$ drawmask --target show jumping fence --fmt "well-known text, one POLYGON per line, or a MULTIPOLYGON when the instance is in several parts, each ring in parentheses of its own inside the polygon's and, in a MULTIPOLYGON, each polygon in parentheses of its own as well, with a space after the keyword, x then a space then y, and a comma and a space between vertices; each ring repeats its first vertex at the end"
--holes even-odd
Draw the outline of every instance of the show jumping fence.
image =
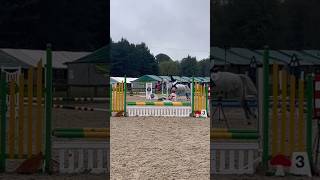
POLYGON ((271 115, 271 122, 269 116, 270 103, 269 96, 270 96, 268 86, 269 88, 269 65, 269 55, 267 49, 265 52, 264 64, 263 99, 263 158, 262 158, 264 166, 267 168, 271 159, 277 155, 281 154, 287 156, 289 160, 294 152, 306 152, 312 165, 312 121, 313 81, 311 75, 307 75, 307 80, 305 81, 303 72, 297 75, 294 70, 288 71, 283 68, 279 71, 279 65, 274 63, 272 67, 272 95, 273 101, 271 115), (287 101, 288 95, 290 100, 287 101))
MULTIPOLYGON (((0 150, 0 171, 5 172, 13 172, 12 168, 8 167, 8 163, 20 164, 21 160, 33 158, 41 153, 44 157, 44 168, 47 173, 53 172, 52 159, 57 160, 59 165, 59 173, 106 173, 109 161, 107 151, 110 136, 109 129, 106 129, 102 132, 96 132, 91 129, 73 129, 69 131, 58 129, 52 132, 51 130, 53 101, 52 92, 52 56, 51 47, 49 44, 47 47, 45 70, 43 67, 42 60, 39 61, 35 72, 34 68, 29 68, 27 76, 22 73, 21 68, 15 68, 18 69, 1 67, 0 96, 1 139, 0 150), (52 135, 55 135, 55 141, 52 141, 52 135), (43 71, 45 71, 45 79, 43 79, 43 71), (36 85, 34 82, 34 76, 36 80, 36 85), (27 77, 27 81, 25 81, 24 77, 27 77)), ((93 99, 73 99, 57 98, 54 100, 61 101, 67 100, 74 101, 89 101, 93 99)))
POLYGON ((112 112, 122 113, 129 116, 156 116, 179 117, 189 117, 197 112, 204 110, 208 113, 209 108, 208 107, 208 86, 199 84, 192 81, 192 99, 191 103, 189 102, 127 102, 126 95, 126 79, 125 82, 120 83, 116 83, 112 88, 110 97, 112 97, 110 106, 112 107, 112 112))
POLYGON ((264 61, 263 68, 258 68, 258 79, 257 83, 258 89, 258 130, 223 129, 213 128, 211 131, 211 171, 214 174, 253 174, 258 164, 262 161, 264 168, 268 170, 272 158, 277 155, 282 154, 290 158, 293 152, 307 152, 310 161, 312 158, 312 130, 311 126, 312 114, 312 91, 313 87, 311 75, 307 77, 307 83, 306 94, 304 90, 304 76, 303 72, 298 78, 284 69, 280 70, 281 74, 279 78, 279 65, 273 63, 272 80, 272 101, 270 100, 269 87, 270 87, 269 80, 269 56, 267 48, 264 53, 264 61), (238 141, 229 141, 226 139, 233 139, 238 141), (269 121, 270 113, 273 120, 269 121), (273 111, 269 112, 270 106, 273 111), (245 139, 247 142, 240 142, 245 139), (279 95, 281 98, 279 101, 279 95))
MULTIPOLYGON (((25 87, 24 75, 20 71, 10 72, 1 72, 1 85, 0 89, 1 97, 0 102, 1 100, 1 125, 0 170, 3 172, 10 171, 7 167, 8 160, 27 159, 31 158, 40 153, 44 154, 45 162, 45 169, 48 173, 50 171, 51 149, 51 114, 52 94, 52 70, 51 49, 48 45, 47 52, 47 58, 45 71, 46 75, 45 83, 44 85, 42 76, 43 70, 42 60, 40 60, 37 66, 36 71, 37 86, 36 87, 36 107, 33 107, 32 99, 34 98, 33 85, 34 70, 31 67, 28 71, 28 81, 26 88, 27 96, 29 99, 27 106, 27 114, 25 114, 25 103, 24 105, 25 87), (42 104, 43 91, 45 98, 45 107, 42 104)), ((4 71, 6 69, 2 67, 4 71)))

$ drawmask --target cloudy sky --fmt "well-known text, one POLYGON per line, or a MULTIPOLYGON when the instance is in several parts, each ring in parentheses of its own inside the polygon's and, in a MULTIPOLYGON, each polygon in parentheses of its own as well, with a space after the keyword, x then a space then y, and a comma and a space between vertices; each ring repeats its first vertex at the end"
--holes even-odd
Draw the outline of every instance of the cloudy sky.
POLYGON ((201 59, 209 57, 210 35, 210 0, 111 0, 111 38, 115 41, 119 41, 122 37, 126 38, 129 42, 137 44, 138 43, 145 42, 150 49, 152 54, 165 53, 175 60, 180 60, 188 55, 195 56, 199 59, 201 59))

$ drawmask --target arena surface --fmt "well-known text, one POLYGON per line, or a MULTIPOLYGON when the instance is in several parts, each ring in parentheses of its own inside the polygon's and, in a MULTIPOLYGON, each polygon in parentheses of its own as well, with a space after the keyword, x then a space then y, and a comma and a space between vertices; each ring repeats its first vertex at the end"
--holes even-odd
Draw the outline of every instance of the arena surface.
MULTIPOLYGON (((154 117, 112 117, 110 125, 111 131, 111 179, 117 180, 138 179, 198 179, 203 180, 210 179, 210 142, 209 135, 210 123, 209 118, 176 118, 154 117)), ((107 124, 107 117, 106 112, 84 112, 75 110, 53 109, 53 127, 105 127, 107 124)), ((79 175, 30 175, 24 176, 13 174, 1 174, 0 179, 8 180, 14 179, 18 180, 22 179, 57 180, 104 180, 107 178, 103 175, 91 175, 87 174, 79 175)), ((255 120, 249 127, 244 120, 242 111, 238 108, 225 108, 226 114, 229 121, 230 128, 239 128, 254 129, 258 126, 255 120)), ((273 177, 266 177, 258 170, 256 174, 251 176, 244 175, 240 176, 221 175, 212 177, 215 179, 222 180, 237 179, 241 180, 270 179, 280 179, 273 177)), ((108 108, 105 104, 101 103, 97 104, 84 103, 74 104, 75 105, 87 106, 99 108, 108 108)), ((214 121, 214 127, 226 127, 223 121, 214 121)), ((143 98, 128 96, 128 101, 135 101, 143 99, 143 98)), ((310 179, 306 177, 290 177, 281 178, 293 180, 298 179, 310 179)), ((315 177, 313 179, 320 179, 315 177)))

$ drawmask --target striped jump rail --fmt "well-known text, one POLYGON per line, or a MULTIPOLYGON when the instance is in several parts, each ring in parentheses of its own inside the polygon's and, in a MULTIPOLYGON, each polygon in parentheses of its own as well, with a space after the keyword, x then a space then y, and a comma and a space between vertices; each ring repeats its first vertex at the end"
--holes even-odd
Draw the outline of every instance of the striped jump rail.
POLYGON ((241 133, 225 132, 212 132, 210 135, 211 139, 217 140, 220 139, 244 139, 246 140, 253 139, 257 140, 259 138, 259 134, 257 133, 241 133))
POLYGON ((57 128, 53 130, 56 131, 64 131, 77 132, 81 131, 86 132, 108 132, 109 130, 109 128, 57 128))
POLYGON ((246 129, 235 129, 219 128, 212 128, 212 129, 211 131, 215 133, 217 132, 234 133, 258 133, 258 131, 254 129, 250 130, 246 129))
POLYGON ((73 106, 67 105, 53 104, 53 108, 64 109, 76 110, 83 111, 96 111, 109 112, 109 110, 108 109, 98 108, 94 108, 82 106, 73 106))
MULTIPOLYGON (((62 101, 73 102, 105 102, 109 100, 111 98, 97 97, 53 97, 52 101, 60 101, 64 102, 62 101)), ((37 101, 37 99, 35 98, 33 98, 33 101, 37 101)), ((24 100, 26 101, 29 99, 25 97, 24 100)), ((42 98, 42 101, 44 101, 44 98, 42 98)))
MULTIPOLYGON (((222 106, 225 107, 240 107, 240 102, 238 101, 221 101, 222 106)), ((257 107, 257 102, 255 101, 256 102, 252 101, 248 101, 248 106, 251 107, 257 107)), ((212 101, 212 106, 216 106, 218 105, 218 101, 212 101)))
POLYGON ((98 138, 109 139, 110 136, 109 129, 105 128, 66 128, 61 128, 59 129, 54 129, 53 132, 53 136, 61 138, 98 138))
MULTIPOLYGON (((86 111, 96 111, 105 112, 109 112, 109 110, 107 109, 99 108, 95 108, 83 106, 75 106, 67 105, 57 104, 53 104, 52 107, 56 109, 67 109, 71 110, 86 111)), ((34 103, 31 105, 38 106, 38 104, 36 103, 34 103)), ((28 105, 28 103, 23 103, 26 105, 28 105)), ((44 104, 41 104, 41 106, 44 106, 44 104)))
MULTIPOLYGON (((221 104, 225 107, 240 107, 240 102, 236 100, 224 100, 220 102, 223 103, 221 104)), ((247 102, 249 107, 257 107, 257 101, 249 100, 247 102)), ((212 102, 212 106, 217 106, 218 102, 217 100, 213 100, 212 102)), ((270 101, 270 106, 273 106, 273 101, 272 99, 268 100, 270 101)), ((290 102, 291 101, 287 100, 287 107, 290 107, 290 102)), ((281 107, 282 106, 282 102, 278 102, 278 107, 281 107)), ((295 107, 298 107, 298 103, 297 101, 299 100, 296 100, 295 107)), ((306 106, 306 100, 304 103, 304 106, 306 106)))

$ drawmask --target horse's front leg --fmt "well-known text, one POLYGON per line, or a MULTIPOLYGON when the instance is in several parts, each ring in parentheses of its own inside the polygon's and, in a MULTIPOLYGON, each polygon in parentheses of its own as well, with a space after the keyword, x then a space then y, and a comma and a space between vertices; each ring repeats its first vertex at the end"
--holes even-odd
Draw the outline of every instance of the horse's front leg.
POLYGON ((249 110, 250 112, 248 105, 245 100, 241 100, 240 103, 241 103, 241 107, 243 108, 245 114, 246 120, 247 118, 247 123, 250 124, 251 124, 249 114, 249 110))
POLYGON ((186 96, 187 100, 191 100, 190 99, 189 93, 186 93, 186 96))

